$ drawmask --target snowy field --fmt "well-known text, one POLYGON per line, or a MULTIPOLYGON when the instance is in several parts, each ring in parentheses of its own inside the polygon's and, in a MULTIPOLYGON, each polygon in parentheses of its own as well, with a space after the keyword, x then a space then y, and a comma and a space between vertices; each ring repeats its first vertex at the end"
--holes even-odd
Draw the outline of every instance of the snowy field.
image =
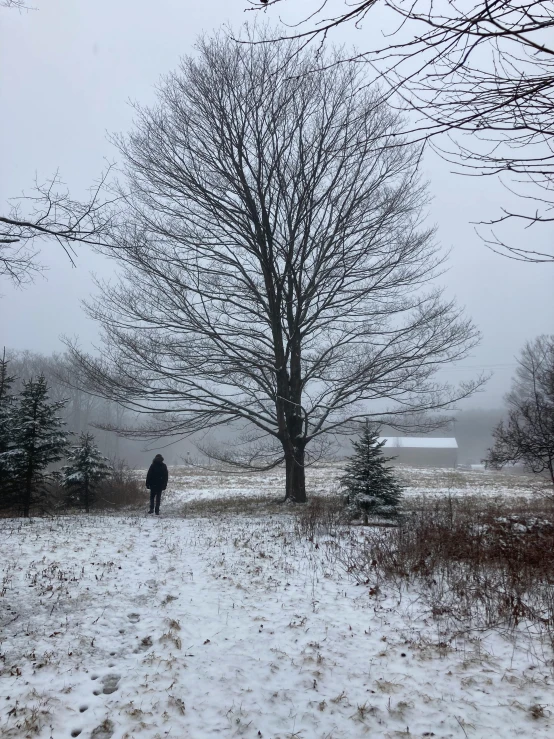
MULTIPOLYGON (((397 473, 404 487, 404 495, 408 497, 423 496, 458 496, 473 495, 490 497, 528 497, 545 488, 546 483, 536 477, 478 470, 397 467, 397 473)), ((284 476, 281 470, 265 473, 236 474, 228 471, 206 470, 186 466, 172 468, 169 488, 165 496, 164 509, 176 513, 186 512, 186 504, 195 501, 226 497, 239 498, 257 498, 268 501, 282 499, 284 487, 284 476)), ((344 462, 319 464, 309 467, 306 474, 308 494, 326 495, 337 494, 340 489, 339 480, 344 471, 344 462)), ((146 471, 139 471, 138 475, 143 480, 146 475, 146 471)))
MULTIPOLYGON (((178 469, 158 519, 134 512, 124 516, 70 516, 54 519, 0 520, 0 737, 58 738, 79 736, 96 739, 237 737, 275 739, 325 739, 410 737, 465 738, 554 737, 553 663, 549 646, 536 640, 482 633, 448 641, 414 591, 374 593, 350 579, 340 561, 340 536, 308 541, 295 534, 295 515, 288 510, 262 515, 186 516, 186 503, 216 496, 281 496, 282 476, 245 477, 178 469)), ((402 471, 412 494, 530 495, 532 484, 528 478, 455 472, 402 471)), ((334 492, 339 466, 328 465, 311 471, 309 490, 334 492)))

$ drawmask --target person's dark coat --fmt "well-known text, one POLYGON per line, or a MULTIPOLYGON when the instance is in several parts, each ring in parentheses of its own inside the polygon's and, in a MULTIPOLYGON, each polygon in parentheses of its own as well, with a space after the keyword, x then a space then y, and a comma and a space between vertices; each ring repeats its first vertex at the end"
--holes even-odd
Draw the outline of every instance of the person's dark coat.
POLYGON ((149 468, 146 479, 146 487, 154 492, 162 491, 166 489, 168 481, 168 470, 163 460, 162 455, 157 454, 149 468))

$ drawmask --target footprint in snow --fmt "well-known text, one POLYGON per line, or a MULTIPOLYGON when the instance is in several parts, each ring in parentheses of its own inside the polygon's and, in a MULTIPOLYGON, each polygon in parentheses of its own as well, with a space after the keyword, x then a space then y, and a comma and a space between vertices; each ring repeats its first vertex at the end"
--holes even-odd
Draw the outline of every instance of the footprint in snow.
POLYGON ((129 622, 135 623, 139 621, 140 619, 140 615, 136 613, 131 613, 127 615, 129 622))
MULTIPOLYGON (((111 673, 104 676, 101 681, 102 689, 98 688, 93 691, 93 694, 96 696, 103 694, 109 695, 117 690, 119 681, 121 676, 115 673, 111 673)), ((95 681, 99 676, 95 675, 90 678, 95 681)))
POLYGON ((110 673, 102 678, 103 691, 102 692, 107 695, 114 693, 117 689, 121 676, 114 673, 110 673))

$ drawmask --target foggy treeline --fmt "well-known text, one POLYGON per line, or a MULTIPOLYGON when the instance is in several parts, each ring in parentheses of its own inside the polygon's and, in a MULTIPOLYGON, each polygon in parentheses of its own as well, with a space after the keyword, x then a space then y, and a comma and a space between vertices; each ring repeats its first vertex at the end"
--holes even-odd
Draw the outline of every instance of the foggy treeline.
MULTIPOLYGON (((205 457, 195 446, 196 437, 171 443, 166 446, 158 439, 155 446, 149 446, 146 442, 125 438, 102 427, 133 427, 135 420, 135 415, 116 403, 83 391, 84 379, 79 376, 79 369, 67 354, 55 353, 47 355, 26 350, 17 352, 7 352, 11 374, 15 376, 14 391, 20 391, 23 382, 42 373, 46 377, 50 391, 50 398, 54 401, 67 400, 61 414, 69 431, 77 435, 83 432, 93 433, 100 449, 108 458, 121 460, 134 468, 144 468, 148 464, 153 453, 161 447, 168 464, 185 464, 189 462, 207 461, 205 457)), ((452 423, 433 435, 455 437, 459 447, 458 461, 462 464, 479 464, 493 442, 492 431, 507 413, 502 408, 460 410, 452 423)), ((347 436, 337 438, 333 456, 341 459, 351 454, 351 439, 347 436)), ((219 429, 217 435, 218 442, 230 441, 238 431, 231 425, 226 429, 219 429)), ((383 435, 399 435, 398 431, 384 426, 381 430, 383 435)))
POLYGON ((17 352, 13 351, 6 351, 10 373, 15 378, 13 389, 17 394, 22 388, 24 382, 43 374, 47 381, 50 401, 68 401, 59 413, 67 426, 67 430, 76 436, 84 432, 93 433, 97 443, 103 454, 113 460, 121 460, 134 467, 144 467, 152 454, 144 451, 144 443, 139 443, 125 439, 114 433, 101 427, 127 423, 132 423, 132 414, 127 413, 123 407, 115 403, 88 393, 82 390, 83 384, 78 369, 66 354, 55 353, 47 355, 26 350, 17 352))
POLYGON ((462 411, 458 414, 453 422, 441 433, 436 435, 441 436, 456 437, 459 449, 458 460, 460 464, 476 464, 481 462, 485 456, 487 451, 493 444, 493 430, 506 415, 506 411, 500 408, 492 409, 473 409, 462 411))

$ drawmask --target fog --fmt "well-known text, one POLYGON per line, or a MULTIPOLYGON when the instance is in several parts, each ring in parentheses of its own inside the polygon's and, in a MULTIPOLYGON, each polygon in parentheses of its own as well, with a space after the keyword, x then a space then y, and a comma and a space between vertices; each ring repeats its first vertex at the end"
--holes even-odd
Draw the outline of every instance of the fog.
MULTIPOLYGON (((77 3, 73 0, 37 1, 32 12, 0 9, 0 67, 2 71, 0 157, 1 162, 0 201, 30 190, 35 177, 46 181, 57 169, 74 197, 85 197, 87 187, 116 155, 107 138, 109 132, 124 132, 132 126, 133 113, 129 100, 144 104, 153 101, 158 79, 177 66, 181 54, 193 53, 194 38, 228 21, 236 27, 245 20, 246 0, 216 0, 206 4, 168 0, 77 3)), ((448 296, 457 298, 482 332, 482 341, 469 359, 444 371, 453 382, 487 370, 494 373, 485 390, 462 406, 466 408, 498 407, 508 387, 518 351, 526 340, 552 331, 554 313, 553 266, 517 263, 493 253, 484 246, 471 224, 498 215, 500 204, 507 202, 508 193, 496 179, 460 177, 435 155, 428 154, 422 165, 433 199, 429 209, 429 222, 437 225, 437 239, 450 254, 447 271, 441 279, 448 296)), ((114 266, 85 247, 78 247, 74 266, 55 242, 42 246, 42 261, 49 270, 26 289, 17 289, 5 280, 0 284, 2 321, 1 343, 12 350, 28 349, 45 353, 64 350, 60 336, 78 337, 84 347, 93 347, 98 340, 97 328, 86 316, 80 304, 93 292, 92 273, 109 278, 114 266)), ((514 231, 513 238, 539 249, 552 239, 548 228, 514 231)), ((342 29, 335 40, 363 47, 366 30, 342 29)))

